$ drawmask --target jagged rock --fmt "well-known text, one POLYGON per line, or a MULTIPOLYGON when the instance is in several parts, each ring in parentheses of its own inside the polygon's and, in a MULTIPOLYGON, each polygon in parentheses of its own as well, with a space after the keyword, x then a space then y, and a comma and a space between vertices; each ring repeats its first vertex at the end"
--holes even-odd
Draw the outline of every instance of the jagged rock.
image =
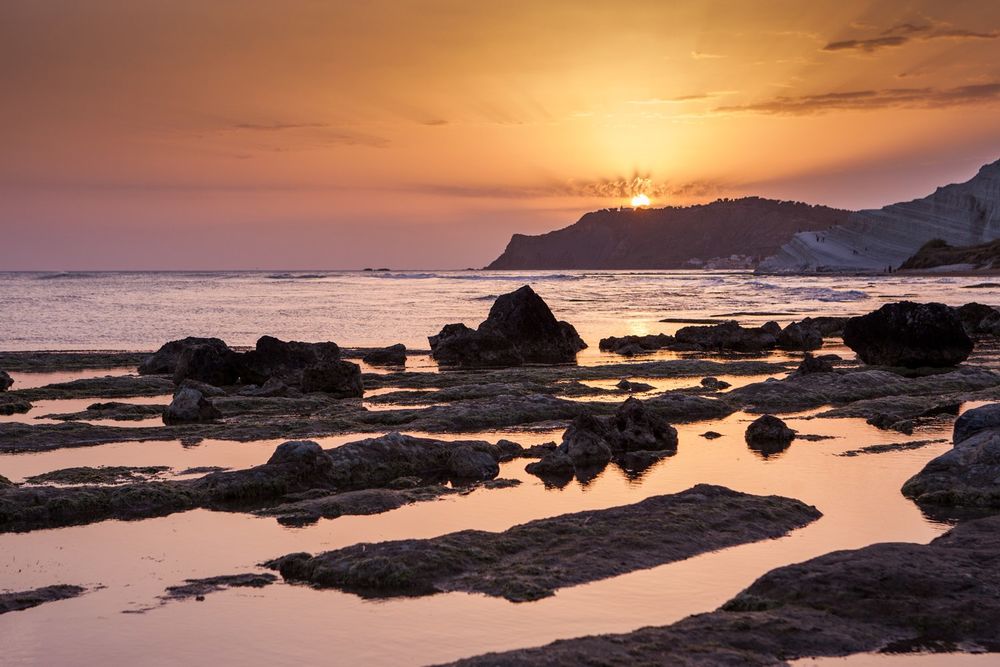
POLYGON ((290 387, 277 377, 271 377, 262 386, 250 385, 240 390, 239 394, 243 396, 260 397, 274 397, 297 398, 302 396, 302 393, 298 388, 290 387))
POLYGON ((340 398, 359 397, 363 396, 363 387, 360 368, 357 364, 339 360, 319 363, 302 369, 301 390, 306 393, 319 392, 327 393, 340 398))
POLYGON ((138 367, 139 375, 160 374, 171 375, 175 373, 179 357, 184 350, 199 345, 205 345, 224 350, 229 349, 225 342, 217 338, 188 337, 183 339, 169 342, 160 347, 158 351, 145 359, 138 367))
POLYGON ((802 351, 813 350, 823 347, 823 335, 818 327, 804 321, 802 322, 792 322, 781 331, 777 338, 777 346, 787 350, 802 351))
POLYGON ((676 450, 678 442, 677 430, 658 416, 641 401, 631 396, 616 411, 608 421, 608 433, 609 443, 613 451, 653 451, 676 450))
POLYGON ((524 286, 513 292, 502 295, 495 301, 486 320, 475 331, 461 324, 446 325, 438 335, 429 337, 433 357, 441 364, 467 366, 512 366, 527 363, 563 363, 575 361, 576 353, 586 346, 571 324, 556 320, 548 306, 529 286, 524 286))
POLYGON ((796 370, 797 374, 802 375, 816 373, 830 373, 834 372, 834 367, 831 361, 825 358, 812 356, 812 354, 806 353, 796 370))
POLYGON ((564 476, 572 477, 575 467, 573 459, 562 449, 557 449, 546 454, 538 461, 529 464, 524 468, 529 473, 543 478, 553 476, 564 476))
POLYGON ((9 374, 4 371, 0 370, 0 392, 6 391, 13 385, 14 381, 9 374))
POLYGON ((795 431, 787 427, 784 421, 771 415, 763 415, 750 424, 746 430, 745 437, 748 447, 766 457, 782 452, 788 448, 795 436, 795 431))
POLYGON ((241 372, 237 354, 227 347, 213 344, 199 344, 184 347, 177 357, 173 378, 175 383, 179 385, 188 379, 211 385, 230 385, 235 384, 240 380, 241 372))
POLYGON ((868 315, 851 318, 845 327, 844 341, 866 364, 911 367, 944 367, 957 365, 966 359, 974 347, 953 308, 937 303, 920 304, 904 301, 885 305, 868 315))
POLYGON ((605 422, 589 414, 584 414, 574 419, 563 435, 562 449, 572 461, 576 468, 599 467, 606 465, 613 458, 609 440, 608 428, 605 422))
POLYGON ((371 365, 400 366, 404 366, 406 361, 406 347, 402 344, 397 344, 387 347, 370 351, 362 357, 363 361, 371 365))
POLYGON ((772 322, 761 327, 753 328, 744 328, 734 321, 728 321, 712 326, 690 326, 679 329, 675 335, 676 342, 701 350, 714 351, 759 352, 774 348, 777 344, 777 337, 780 333, 780 327, 772 322))
POLYGON ((980 431, 989 429, 1000 428, 1000 403, 995 403, 968 410, 959 416, 953 427, 953 441, 956 445, 980 431))
POLYGON ((804 317, 799 324, 817 328, 823 337, 837 337, 841 336, 848 320, 848 317, 828 316, 804 317))
POLYGON ((219 410, 196 389, 188 388, 180 388, 175 395, 171 403, 163 413, 163 420, 165 424, 175 424, 210 421, 221 417, 219 410))
POLYGON ((182 381, 177 388, 191 388, 200 392, 205 396, 211 398, 228 395, 225 389, 189 378, 182 381))
POLYGON ((619 337, 608 337, 600 340, 599 345, 599 349, 603 351, 621 352, 623 349, 635 347, 644 351, 652 351, 670 347, 675 341, 674 337, 666 334, 652 334, 643 336, 631 335, 619 337))
POLYGON ((239 359, 241 380, 245 383, 263 385, 272 377, 285 380, 292 384, 297 384, 298 376, 307 367, 332 363, 340 360, 340 349, 334 342, 309 343, 296 341, 283 341, 277 338, 265 335, 258 339, 254 349, 243 354, 239 359))

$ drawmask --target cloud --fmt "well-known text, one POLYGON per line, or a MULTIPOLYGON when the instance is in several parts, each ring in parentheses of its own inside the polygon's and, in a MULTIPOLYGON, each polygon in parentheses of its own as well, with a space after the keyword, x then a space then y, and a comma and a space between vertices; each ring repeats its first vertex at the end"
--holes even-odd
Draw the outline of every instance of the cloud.
POLYGON ((626 104, 641 106, 652 106, 674 104, 696 101, 701 101, 715 98, 726 95, 732 94, 739 91, 713 91, 673 97, 655 98, 650 98, 634 100, 628 100, 626 104))
POLYGON ((691 52, 691 58, 698 60, 705 59, 717 59, 726 58, 727 56, 721 54, 717 54, 713 53, 703 52, 695 50, 691 52))
POLYGON ((254 135, 263 140, 263 144, 257 147, 277 151, 294 150, 333 145, 382 148, 389 145, 389 141, 385 138, 344 126, 321 122, 296 122, 272 121, 270 122, 232 122, 219 129, 223 132, 240 135, 254 135))
POLYGON ((799 96, 780 96, 768 101, 746 105, 722 106, 714 110, 719 113, 750 113, 768 115, 801 115, 818 114, 838 110, 867 110, 893 108, 942 108, 994 102, 1000 100, 1000 82, 946 88, 899 88, 825 93, 799 96))
POLYGON ((869 38, 851 39, 830 42, 824 46, 822 50, 831 52, 842 51, 855 51, 869 53, 888 48, 899 47, 916 40, 925 41, 937 39, 967 40, 988 39, 995 39, 1000 36, 1000 32, 994 31, 983 32, 953 27, 945 23, 900 23, 882 31, 879 36, 869 38))

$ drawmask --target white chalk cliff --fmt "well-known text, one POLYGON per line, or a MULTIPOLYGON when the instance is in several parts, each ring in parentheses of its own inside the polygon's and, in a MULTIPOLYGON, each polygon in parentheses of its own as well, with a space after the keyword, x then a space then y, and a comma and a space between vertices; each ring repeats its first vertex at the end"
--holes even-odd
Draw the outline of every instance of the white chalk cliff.
POLYGON ((975 245, 1000 238, 1000 160, 981 168, 977 175, 967 182, 940 187, 928 197, 887 206, 881 209, 861 211, 851 214, 846 222, 822 231, 798 233, 775 254, 762 262, 757 270, 766 272, 838 271, 883 271, 889 266, 896 268, 929 240, 941 239, 954 246, 975 245))

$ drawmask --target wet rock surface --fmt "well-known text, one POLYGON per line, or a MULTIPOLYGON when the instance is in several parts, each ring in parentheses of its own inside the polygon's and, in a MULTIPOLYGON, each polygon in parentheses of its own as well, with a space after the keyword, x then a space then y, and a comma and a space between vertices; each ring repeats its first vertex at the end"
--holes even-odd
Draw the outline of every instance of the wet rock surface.
POLYGON ((857 550, 839 551, 768 572, 718 611, 692 616, 668 626, 644 628, 630 633, 561 640, 542 647, 486 655, 459 661, 453 665, 525 666, 669 664, 686 665, 774 665, 802 657, 843 656, 863 652, 1000 651, 1000 577, 995 566, 1000 558, 1000 516, 965 522, 926 545, 902 543, 877 544, 857 550))
POLYGON ((6 371, 0 370, 0 392, 4 392, 8 390, 14 383, 14 381, 6 371))
POLYGON ((788 448, 796 435, 794 431, 787 426, 784 421, 771 415, 763 415, 751 423, 745 431, 745 440, 749 448, 760 454, 766 458, 775 455, 788 448))
POLYGON ((515 291, 498 297, 492 307, 486 320, 475 330, 461 324, 447 324, 438 335, 429 338, 433 358, 442 364, 466 367, 487 366, 515 366, 527 363, 567 363, 575 361, 576 353, 587 346, 568 322, 557 321, 545 302, 527 285, 515 291))
POLYGON ((135 368, 151 355, 146 352, 132 352, 110 351, 98 352, 76 351, 59 352, 49 351, 0 351, 0 367, 9 372, 13 371, 38 373, 45 372, 74 371, 90 369, 135 368))
POLYGON ((991 425, 998 412, 995 404, 969 411, 972 415, 956 423, 953 448, 927 463, 925 467, 902 486, 902 493, 923 507, 1000 508, 1000 427, 991 425))
POLYGON ((173 382, 167 378, 156 376, 111 375, 102 377, 81 379, 47 385, 43 387, 15 390, 6 393, 10 396, 15 396, 30 401, 81 398, 97 398, 108 399, 153 396, 172 394, 176 388, 173 382))
POLYGON ((431 539, 361 544, 314 556, 302 553, 285 556, 269 563, 288 581, 305 583, 322 588, 336 588, 366 596, 425 595, 443 591, 479 592, 516 601, 536 600, 554 594, 554 590, 678 560, 718 548, 781 536, 820 517, 819 511, 798 501, 774 496, 752 496, 716 486, 700 485, 681 493, 650 498, 632 505, 564 515, 519 525, 501 533, 467 530, 431 539))
POLYGON ((72 485, 105 484, 111 485, 146 480, 169 470, 168 466, 143 466, 139 467, 119 466, 102 466, 98 467, 75 467, 56 470, 27 477, 25 481, 31 484, 53 484, 72 485))
POLYGON ((364 362, 371 365, 388 366, 404 366, 406 362, 406 347, 402 344, 396 344, 388 347, 372 350, 366 353, 362 358, 364 362))
POLYGON ((161 346, 157 351, 143 359, 138 366, 138 374, 143 375, 171 375, 175 373, 180 355, 187 349, 197 346, 205 346, 225 350, 229 349, 225 342, 217 338, 195 337, 188 337, 183 339, 168 342, 161 346))
POLYGON ((83 411, 72 413, 57 413, 44 415, 43 418, 61 421, 96 420, 129 421, 138 421, 161 416, 167 405, 134 404, 122 402, 112 401, 108 402, 98 402, 90 405, 83 411))
POLYGON ((169 406, 161 413, 165 424, 174 424, 211 421, 221 417, 221 413, 210 400, 204 397, 201 392, 195 389, 185 387, 178 390, 169 406))
POLYGON ((776 323, 770 322, 760 327, 750 328, 743 327, 733 320, 711 326, 690 326, 679 329, 675 335, 676 344, 686 346, 690 349, 708 351, 728 351, 757 353, 775 348, 781 329, 776 323))
POLYGON ((973 350, 973 343, 966 333, 961 320, 954 309, 939 303, 924 304, 904 301, 885 305, 877 310, 864 316, 851 318, 845 326, 843 337, 846 345, 856 352, 861 360, 870 365, 895 366, 912 368, 954 366, 965 360, 973 350))
POLYGON ((206 595, 232 588, 262 588, 275 582, 277 577, 269 573, 244 573, 246 574, 222 575, 199 579, 186 579, 183 584, 167 587, 160 599, 165 602, 193 599, 201 601, 206 595))
MULTIPOLYGON (((84 485, 71 487, 31 486, 0 487, 0 532, 24 531, 44 527, 84 524, 111 518, 126 519, 147 518, 200 507, 225 510, 250 510, 302 500, 294 495, 309 492, 318 496, 375 487, 386 487, 399 478, 408 477, 424 480, 482 481, 494 478, 498 470, 497 463, 520 455, 523 449, 516 443, 502 440, 495 444, 482 441, 441 441, 392 433, 385 436, 349 443, 327 451, 311 441, 291 441, 279 445, 267 463, 249 469, 210 473, 192 480, 150 481, 111 486, 84 485)), ((353 505, 346 501, 341 504, 343 515, 364 504, 353 498, 353 505)), ((430 498, 435 494, 414 492, 406 496, 409 502, 430 498)), ((91 469, 79 469, 80 474, 104 474, 91 469)))
POLYGON ((4 593, 0 592, 0 614, 29 609, 46 603, 78 597, 87 591, 84 587, 62 584, 48 586, 25 591, 4 593))

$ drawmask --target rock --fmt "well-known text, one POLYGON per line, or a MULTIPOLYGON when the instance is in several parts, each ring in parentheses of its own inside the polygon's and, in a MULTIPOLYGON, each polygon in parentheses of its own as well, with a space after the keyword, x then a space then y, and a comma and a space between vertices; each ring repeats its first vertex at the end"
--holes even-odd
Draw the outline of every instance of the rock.
POLYGON ((653 334, 640 336, 634 335, 630 335, 619 337, 610 337, 599 340, 599 349, 603 351, 609 351, 621 353, 623 349, 629 349, 636 348, 643 351, 653 351, 670 347, 675 341, 674 337, 664 334, 653 334))
POLYGON ((757 328, 744 328, 734 321, 729 321, 712 326, 690 326, 679 329, 675 335, 676 342, 707 351, 730 351, 755 353, 774 348, 777 344, 777 337, 781 327, 767 325, 757 328))
POLYGON ((0 474, 0 488, 10 487, 17 486, 7 478, 0 474))
POLYGON ((681 665, 688 667, 727 665, 769 666, 811 661, 802 659, 827 656, 851 665, 843 656, 866 653, 859 662, 891 663, 924 662, 934 664, 951 659, 951 655, 931 655, 959 651, 974 653, 995 651, 1000 637, 1000 578, 992 565, 1000 555, 1000 516, 963 522, 929 544, 889 543, 835 552, 770 571, 716 611, 688 617, 669 626, 647 627, 627 633, 563 639, 545 646, 483 655, 450 664, 463 667, 572 667, 579 665, 681 665))
POLYGON ((646 354, 650 351, 637 344, 625 344, 616 350, 617 353, 623 356, 630 357, 646 354))
POLYGON ((745 439, 749 447, 766 457, 785 451, 795 437, 795 432, 791 429, 780 419, 771 415, 763 415, 750 424, 745 433, 745 439))
POLYGON ((173 378, 175 383, 179 385, 188 379, 211 385, 230 385, 235 384, 240 380, 241 372, 237 354, 228 348, 207 344, 186 346, 177 357, 173 378))
POLYGON ((182 381, 178 387, 179 388, 191 388, 200 392, 205 396, 211 398, 224 396, 228 395, 226 391, 219 387, 189 378, 182 381))
POLYGON ((13 385, 14 381, 7 372, 0 370, 0 392, 6 391, 13 385))
POLYGON ((586 346, 571 324, 556 320, 548 306, 529 286, 524 286, 513 292, 502 295, 495 301, 486 320, 475 331, 461 324, 446 325, 438 335, 429 338, 433 356, 439 363, 464 366, 512 366, 527 363, 566 363, 575 361, 576 353, 586 346))
POLYGON ((178 360, 183 351, 194 346, 205 345, 222 350, 229 350, 225 342, 217 338, 188 337, 180 340, 171 341, 161 346, 159 350, 141 362, 137 372, 141 375, 158 374, 171 375, 175 373, 178 360))
POLYGON ((1000 314, 995 308, 978 303, 972 302, 956 308, 955 311, 962 323, 967 333, 971 335, 975 334, 992 333, 995 324, 1000 314))
POLYGON ((239 361, 242 383, 264 385, 272 376, 292 384, 298 384, 298 376, 307 367, 340 361, 340 349, 334 342, 311 343, 295 341, 283 341, 272 336, 265 335, 258 339, 254 349, 241 355, 239 361))
POLYGON ((361 397, 364 393, 360 369, 359 365, 349 362, 337 360, 319 363, 303 369, 301 384, 304 393, 324 392, 340 398, 361 397))
POLYGON ((796 370, 797 375, 803 375, 815 373, 834 373, 834 367, 831 361, 824 358, 816 357, 809 353, 806 353, 796 370))
POLYGON ((800 324, 814 328, 818 330, 824 338, 829 337, 837 337, 841 336, 848 320, 848 317, 827 316, 818 316, 816 317, 807 317, 802 319, 800 324))
POLYGON ((886 305, 867 315, 849 319, 844 331, 844 341, 866 364, 915 368, 922 367, 945 367, 957 365, 966 359, 973 349, 973 343, 965 332, 961 321, 953 309, 938 303, 921 304, 905 301, 886 305))
POLYGON ((277 577, 268 573, 245 573, 247 574, 223 575, 200 579, 186 579, 183 584, 167 587, 160 599, 165 602, 189 599, 193 598, 202 601, 206 595, 231 588, 262 588, 275 582, 277 577))
POLYGON ((724 390, 732 386, 727 382, 719 380, 714 377, 706 377, 701 379, 700 383, 702 387, 714 391, 724 390))
POLYGON ((244 396, 259 397, 274 397, 297 398, 302 396, 302 391, 293 387, 290 387, 281 380, 276 377, 271 377, 261 386, 253 385, 249 385, 241 390, 239 394, 244 396))
POLYGON ((453 479, 478 481, 494 479, 499 473, 499 466, 496 458, 489 453, 471 448, 458 448, 451 453, 447 465, 453 479))
POLYGON ((388 347, 370 351, 361 358, 364 362, 371 365, 400 366, 404 366, 406 362, 406 347, 402 344, 396 344, 388 347))
POLYGON ((967 439, 982 430, 1000 428, 1000 403, 995 403, 968 410, 960 415, 954 423, 953 432, 953 442, 957 444, 967 439))
POLYGON ((677 430, 657 415, 638 399, 630 396, 616 411, 608 421, 607 437, 613 451, 623 452, 644 450, 651 451, 676 450, 678 442, 677 430))
POLYGON ((623 391, 631 393, 639 393, 653 390, 655 387, 649 384, 640 382, 633 382, 627 379, 621 379, 616 385, 617 388, 623 391))
POLYGON ((129 482, 143 481, 170 470, 168 466, 149 466, 139 467, 117 466, 101 466, 99 467, 79 467, 65 468, 27 477, 25 481, 32 484, 53 484, 75 485, 98 484, 118 484, 129 482))
POLYGON ((31 402, 17 395, 0 392, 0 415, 10 415, 29 412, 32 408, 31 402))
POLYGON ((572 477, 575 467, 573 459, 564 451, 559 448, 546 454, 538 461, 528 464, 525 469, 528 473, 544 478, 554 476, 564 476, 572 477))
POLYGON ((45 603, 77 597, 87 591, 84 587, 60 584, 19 592, 0 593, 0 614, 29 609, 45 603))
POLYGON ((706 432, 702 434, 701 433, 701 437, 710 440, 716 439, 722 436, 722 434, 711 430, 706 432))
POLYGON ((576 468, 602 467, 608 463, 612 457, 611 447, 608 441, 608 429, 605 422, 589 414, 584 414, 573 420, 563 437, 562 449, 572 461, 576 468))
POLYGON ((802 322, 792 322, 781 331, 777 338, 777 346, 787 350, 802 351, 813 350, 823 347, 823 335, 819 328, 810 323, 802 322))
POLYGON ((174 396, 173 400, 163 413, 163 420, 166 425, 175 424, 210 421, 221 417, 219 410, 197 390, 189 388, 181 388, 174 396))
POLYGON ((955 441, 953 448, 927 463, 923 469, 904 483, 901 493, 924 507, 971 508, 1000 508, 1000 429, 994 427, 976 431, 959 441, 955 441))
POLYGON ((369 544, 359 544, 313 556, 297 552, 264 564, 279 571, 287 581, 306 583, 318 588, 335 588, 367 597, 427 595, 443 591, 479 592, 516 601, 535 600, 553 595, 560 588, 598 580, 683 559, 717 549, 781 536, 818 518, 821 514, 814 508, 789 498, 754 496, 715 486, 699 485, 679 494, 656 496, 631 505, 564 515, 530 522, 499 533, 466 530, 430 539, 415 539, 369 544))

